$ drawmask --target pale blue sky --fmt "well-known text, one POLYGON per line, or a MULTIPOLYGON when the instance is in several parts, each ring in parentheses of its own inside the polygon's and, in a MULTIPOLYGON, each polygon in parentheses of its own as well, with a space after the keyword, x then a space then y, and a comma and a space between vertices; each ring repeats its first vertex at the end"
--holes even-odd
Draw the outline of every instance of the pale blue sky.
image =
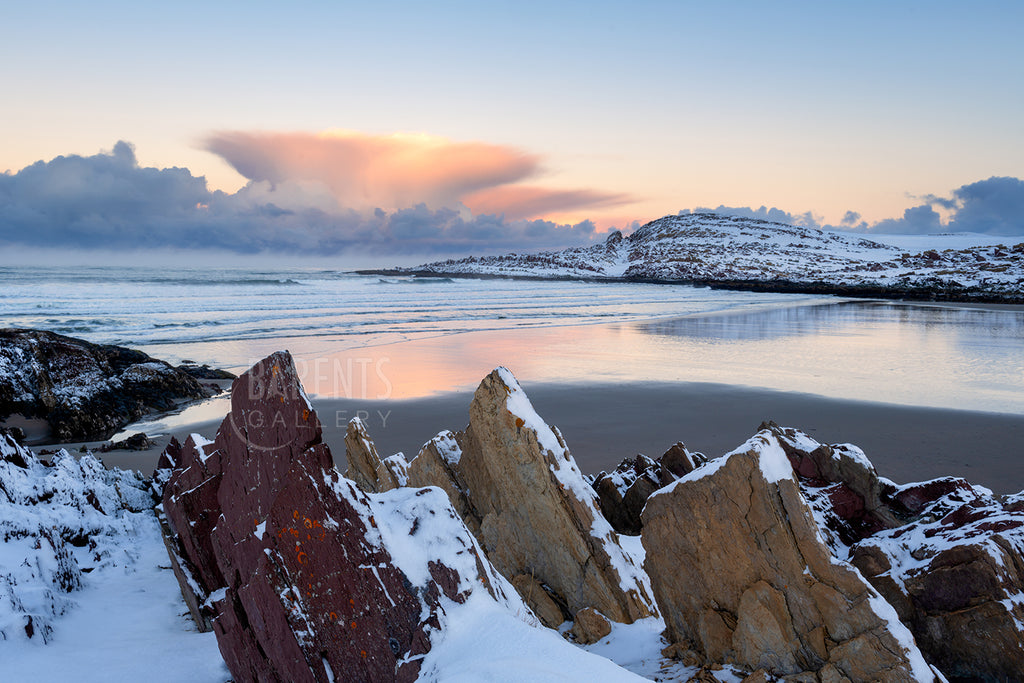
POLYGON ((213 188, 234 191, 246 182, 223 159, 203 149, 203 140, 214 131, 318 132, 338 128, 369 134, 411 132, 514 147, 541 157, 541 183, 556 188, 581 188, 629 195, 633 202, 594 211, 610 222, 646 220, 694 206, 774 206, 795 214, 811 211, 823 222, 838 223, 849 209, 872 221, 898 217, 924 194, 947 196, 960 186, 995 176, 1024 177, 1023 3, 1019 2, 560 2, 468 3, 58 2, 8 3, 0 23, 3 98, 0 107, 0 172, 64 154, 92 155, 122 139, 132 142, 142 166, 181 166, 207 178, 213 188))

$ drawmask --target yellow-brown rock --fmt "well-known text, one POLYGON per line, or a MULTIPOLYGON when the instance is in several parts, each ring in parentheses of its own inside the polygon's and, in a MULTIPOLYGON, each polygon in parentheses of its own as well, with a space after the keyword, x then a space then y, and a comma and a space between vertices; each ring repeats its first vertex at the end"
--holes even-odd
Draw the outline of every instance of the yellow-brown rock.
POLYGON ((895 612, 851 566, 835 559, 823 541, 782 446, 767 429, 730 454, 699 468, 651 497, 643 513, 642 541, 647 553, 644 565, 666 622, 669 641, 690 641, 708 660, 782 676, 820 670, 834 680, 923 681, 933 681, 935 676, 895 612))

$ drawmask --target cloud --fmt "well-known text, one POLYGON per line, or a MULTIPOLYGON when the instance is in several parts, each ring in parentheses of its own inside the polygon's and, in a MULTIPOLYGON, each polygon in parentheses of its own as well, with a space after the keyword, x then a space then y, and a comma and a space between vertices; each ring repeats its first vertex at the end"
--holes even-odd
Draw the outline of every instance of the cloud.
POLYGON ((774 221, 807 227, 881 234, 902 233, 917 234, 967 232, 997 235, 1024 235, 1024 181, 1011 177, 993 177, 988 179, 965 185, 953 190, 950 197, 927 195, 919 198, 923 203, 906 209, 901 217, 882 220, 870 225, 856 211, 847 211, 838 226, 825 224, 810 212, 794 214, 778 209, 720 206, 715 209, 699 208, 695 212, 705 211, 774 221), (947 221, 935 207, 939 207, 949 213, 947 221))
MULTIPOLYGON (((118 142, 111 152, 87 156, 61 156, 47 162, 40 161, 15 173, 0 175, 0 244, 24 247, 58 247, 117 250, 166 248, 328 255, 357 252, 376 254, 461 254, 573 246, 588 243, 595 232, 592 224, 561 225, 542 220, 514 220, 492 215, 471 215, 466 209, 432 208, 422 202, 397 210, 357 210, 342 205, 332 191, 316 180, 269 178, 251 182, 234 194, 208 191, 205 179, 180 168, 157 169, 140 167, 130 144, 118 142)), ((461 173, 445 173, 445 187, 474 187, 474 181, 459 179, 461 173)))
POLYGON ((952 191, 951 197, 928 195, 922 197, 923 203, 906 210, 902 218, 882 221, 870 227, 869 232, 892 233, 971 232, 998 235, 1024 235, 1024 181, 1011 177, 992 177, 987 179, 964 185, 952 191), (950 212, 948 220, 943 222, 936 206, 950 212))
POLYGON ((847 211, 841 221, 841 224, 847 226, 852 226, 858 224, 861 220, 861 214, 857 212, 853 211, 847 211))
POLYGON ((636 200, 631 195, 582 190, 553 190, 537 187, 511 185, 485 189, 467 196, 463 201, 474 213, 503 215, 510 220, 514 220, 587 209, 604 208, 632 203, 636 200))
POLYGON ((221 157, 249 180, 270 182, 275 185, 287 181, 321 182, 330 189, 341 205, 354 209, 403 208, 423 203, 436 208, 454 206, 464 196, 483 189, 518 181, 538 173, 540 159, 536 156, 513 148, 478 142, 455 142, 436 136, 400 134, 376 136, 344 131, 320 133, 223 132, 210 135, 205 142, 205 148, 221 157))
MULTIPOLYGON (((706 212, 738 216, 755 219, 771 221, 806 227, 820 227, 819 222, 810 211, 802 214, 793 214, 777 208, 769 208, 762 206, 757 209, 746 207, 729 207, 721 205, 716 208, 701 207, 691 210, 695 213, 701 213, 706 212)), ((688 209, 679 212, 679 214, 686 214, 692 212, 688 209)))
POLYGON ((420 134, 371 135, 349 131, 330 131, 321 133, 223 132, 212 134, 204 142, 204 148, 220 156, 250 181, 266 182, 276 191, 284 185, 302 184, 308 189, 319 185, 333 196, 338 206, 360 210, 379 208, 402 209, 424 204, 435 209, 468 206, 474 214, 504 215, 510 221, 585 209, 622 205, 637 201, 629 195, 582 189, 555 189, 517 184, 542 173, 540 157, 511 147, 478 142, 459 142, 440 137, 420 134))

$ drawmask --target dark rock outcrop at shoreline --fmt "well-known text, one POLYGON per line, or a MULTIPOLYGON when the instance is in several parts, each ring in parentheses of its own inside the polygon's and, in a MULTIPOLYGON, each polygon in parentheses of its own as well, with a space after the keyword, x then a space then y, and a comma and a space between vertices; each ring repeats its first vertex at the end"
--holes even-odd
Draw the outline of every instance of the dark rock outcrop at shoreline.
POLYGON ((117 346, 95 344, 45 331, 18 329, 0 329, 0 421, 18 413, 28 419, 43 419, 49 426, 52 438, 61 442, 105 438, 120 428, 150 412, 172 410, 182 402, 210 397, 213 392, 186 373, 139 351, 117 346))

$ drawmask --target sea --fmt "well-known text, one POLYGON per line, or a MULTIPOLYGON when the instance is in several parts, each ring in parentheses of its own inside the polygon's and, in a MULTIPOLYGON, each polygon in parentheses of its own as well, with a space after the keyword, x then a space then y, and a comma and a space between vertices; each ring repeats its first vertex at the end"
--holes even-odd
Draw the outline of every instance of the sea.
POLYGON ((240 372, 277 348, 293 352, 311 394, 324 397, 405 398, 427 396, 472 386, 496 364, 511 367, 521 381, 572 384, 628 382, 709 382, 857 400, 1017 414, 1024 413, 1024 307, 952 305, 842 299, 826 296, 738 292, 678 285, 363 275, 341 270, 154 267, 59 267, 0 267, 0 326, 44 329, 98 343, 129 346, 176 364, 187 360, 240 372))

